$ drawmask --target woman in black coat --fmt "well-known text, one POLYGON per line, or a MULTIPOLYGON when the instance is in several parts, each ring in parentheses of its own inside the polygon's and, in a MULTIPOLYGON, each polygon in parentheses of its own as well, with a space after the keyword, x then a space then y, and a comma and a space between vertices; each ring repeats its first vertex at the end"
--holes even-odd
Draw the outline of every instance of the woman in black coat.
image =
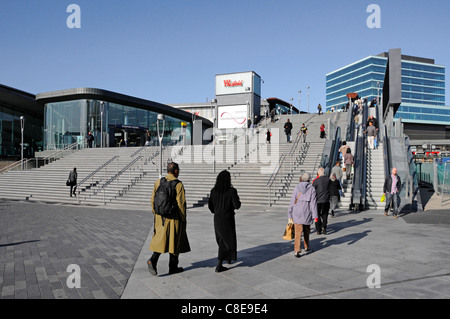
POLYGON ((222 265, 223 261, 226 260, 230 263, 233 260, 237 260, 237 242, 235 220, 235 214, 234 210, 240 208, 241 204, 237 191, 231 184, 231 177, 229 171, 223 170, 217 177, 216 183, 214 187, 211 191, 208 206, 210 210, 214 215, 214 227, 216 239, 218 246, 218 263, 215 271, 220 272, 228 269, 222 265))

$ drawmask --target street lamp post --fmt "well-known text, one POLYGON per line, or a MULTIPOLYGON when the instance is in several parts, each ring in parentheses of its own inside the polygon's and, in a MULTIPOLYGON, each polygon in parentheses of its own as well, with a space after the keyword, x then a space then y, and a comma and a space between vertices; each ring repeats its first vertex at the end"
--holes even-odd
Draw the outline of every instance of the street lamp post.
POLYGON ((24 168, 24 161, 23 163, 24 157, 23 152, 24 134, 24 126, 25 118, 24 116, 20 116, 21 126, 21 170, 25 169, 24 168))
POLYGON ((100 105, 101 122, 101 129, 100 133, 101 137, 101 148, 103 148, 103 118, 104 106, 104 102, 102 101, 101 100, 100 105))
POLYGON ((299 90, 298 92, 299 96, 299 106, 298 111, 299 109, 299 115, 301 112, 301 92, 303 91, 299 90))
POLYGON ((216 121, 217 113, 217 101, 216 99, 212 99, 212 105, 214 105, 214 108, 212 113, 213 121, 213 171, 215 174, 216 170, 216 131, 217 119, 216 121))
POLYGON ((264 109, 265 119, 265 130, 267 130, 267 120, 268 110, 268 106, 267 99, 264 99, 263 102, 264 102, 264 106, 265 110, 264 109))
POLYGON ((308 106, 307 104, 308 108, 308 114, 309 112, 309 100, 310 90, 310 86, 308 86, 307 89, 308 90, 307 92, 308 102, 308 106))
POLYGON ((158 114, 157 117, 157 131, 159 142, 159 176, 160 180, 162 176, 162 143, 164 135, 165 123, 165 115, 163 114, 158 114), (162 132, 160 135, 160 122, 162 122, 162 132))

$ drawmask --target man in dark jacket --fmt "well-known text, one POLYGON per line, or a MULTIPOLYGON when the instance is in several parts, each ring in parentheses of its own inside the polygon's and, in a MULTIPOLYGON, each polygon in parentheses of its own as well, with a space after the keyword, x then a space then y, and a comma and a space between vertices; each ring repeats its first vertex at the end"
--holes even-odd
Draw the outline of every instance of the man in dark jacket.
POLYGON ((76 195, 77 183, 77 172, 75 167, 69 174, 68 183, 69 181, 70 191, 70 197, 72 197, 72 193, 74 195, 76 195))
POLYGON ((317 201, 318 220, 315 224, 317 234, 326 234, 328 216, 330 205, 330 185, 331 181, 326 175, 325 177, 325 172, 324 168, 319 168, 318 173, 319 177, 314 181, 313 185, 316 191, 317 201))
POLYGON ((92 148, 92 144, 94 140, 94 138, 93 134, 90 133, 92 132, 88 132, 87 140, 88 142, 88 147, 91 148, 92 148))
POLYGON ((293 127, 291 121, 290 123, 290 119, 287 119, 287 121, 284 125, 284 130, 286 134, 287 138, 287 142, 290 143, 291 141, 291 131, 293 127))
POLYGON ((397 175, 397 169, 392 167, 391 175, 385 179, 384 187, 383 188, 383 192, 386 196, 385 205, 385 216, 389 215, 388 214, 389 206, 393 209, 393 217, 396 218, 398 217, 399 194, 401 190, 401 181, 400 176, 397 175))

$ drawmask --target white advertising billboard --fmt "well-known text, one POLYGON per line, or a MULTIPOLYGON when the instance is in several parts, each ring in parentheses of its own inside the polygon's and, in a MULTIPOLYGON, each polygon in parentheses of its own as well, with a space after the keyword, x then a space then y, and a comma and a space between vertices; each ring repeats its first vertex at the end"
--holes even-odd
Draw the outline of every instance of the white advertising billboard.
POLYGON ((218 107, 218 129, 246 128, 247 122, 247 105, 236 105, 234 106, 222 106, 218 107))
POLYGON ((216 75, 216 96, 223 95, 232 94, 249 93, 253 92, 253 72, 248 72, 244 73, 238 73, 228 74, 216 75))

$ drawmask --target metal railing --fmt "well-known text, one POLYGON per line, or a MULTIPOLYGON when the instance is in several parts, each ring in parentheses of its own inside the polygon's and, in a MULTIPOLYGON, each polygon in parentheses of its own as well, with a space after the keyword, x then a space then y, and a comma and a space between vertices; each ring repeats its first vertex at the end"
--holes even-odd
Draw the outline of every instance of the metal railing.
POLYGON ((36 165, 31 166, 31 168, 39 168, 39 161, 42 161, 44 166, 45 165, 51 162, 51 159, 55 159, 58 155, 73 149, 76 148, 81 150, 84 144, 82 141, 78 141, 66 146, 62 149, 58 150, 50 155, 43 157, 38 157, 25 159, 25 158, 11 164, 5 167, 0 170, 0 174, 2 174, 12 170, 27 170, 29 165, 32 161, 36 161, 36 165), (77 147, 81 146, 81 148, 77 147))
POLYGON ((35 159, 24 159, 13 163, 5 167, 0 170, 0 175, 9 171, 18 169, 23 170, 23 168, 28 166, 28 163, 35 159))
POLYGON ((447 166, 450 162, 450 161, 448 161, 444 163, 443 183, 442 185, 441 192, 441 206, 444 207, 444 204, 448 204, 446 202, 447 200, 444 201, 444 196, 446 196, 449 194, 446 194, 446 183, 450 183, 450 178, 446 175, 450 173, 450 172, 447 167, 447 166))
POLYGON ((58 150, 51 154, 47 156, 41 158, 39 159, 43 160, 44 165, 50 162, 51 159, 55 159, 57 156, 58 155, 73 149, 75 148, 78 150, 80 150, 84 148, 85 143, 83 143, 87 140, 85 139, 73 143, 64 147, 63 149, 58 150))
POLYGON ((115 160, 117 160, 117 164, 118 162, 119 156, 114 156, 111 158, 96 169, 89 174, 84 178, 82 179, 80 183, 77 183, 78 203, 81 203, 81 199, 80 195, 82 191, 85 191, 82 189, 82 185, 86 183, 89 179, 91 179, 91 183, 90 184, 86 189, 91 188, 96 185, 94 182, 94 176, 101 172, 104 168, 105 175, 105 179, 107 175, 107 166, 113 162, 115 160))
POLYGON ((142 178, 145 174, 143 167, 144 163, 143 160, 143 156, 139 155, 127 164, 118 172, 101 186, 101 190, 103 191, 103 203, 106 204, 105 195, 106 189, 113 181, 117 180, 116 187, 116 192, 111 196, 114 197, 123 196, 123 194, 129 190, 136 182, 142 178), (119 189, 119 179, 123 174, 127 172, 128 170, 129 175, 129 179, 127 185, 119 189), (137 164, 141 167, 137 167, 139 172, 138 176, 133 178, 131 173, 133 169, 135 172, 137 164))
MULTIPOLYGON (((275 196, 277 187, 276 186, 276 182, 280 173, 281 170, 282 172, 282 176, 284 176, 284 167, 283 165, 286 158, 286 154, 282 154, 279 159, 278 163, 269 179, 267 183, 267 185, 269 189, 269 206, 273 205, 272 204, 272 196, 275 196), (271 194, 274 193, 273 195, 271 194)), ((280 183, 283 183, 283 180, 281 180, 280 183)))
POLYGON ((277 193, 282 197, 286 196, 287 191, 290 186, 294 172, 297 168, 297 164, 303 162, 305 158, 310 144, 302 141, 300 135, 299 135, 293 145, 289 153, 281 155, 277 165, 275 168, 266 185, 268 186, 269 194, 269 204, 271 207, 273 198, 275 198, 277 193), (286 162, 287 160, 289 163, 289 168, 286 162), (299 149, 297 153, 298 147, 299 149))

